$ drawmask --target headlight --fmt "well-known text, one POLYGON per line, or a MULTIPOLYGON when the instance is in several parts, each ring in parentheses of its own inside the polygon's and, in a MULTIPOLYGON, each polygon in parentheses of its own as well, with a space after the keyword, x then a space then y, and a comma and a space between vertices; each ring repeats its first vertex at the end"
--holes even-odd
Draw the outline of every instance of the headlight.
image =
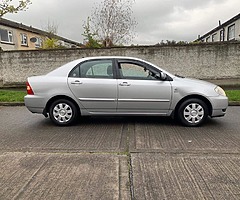
POLYGON ((226 95, 225 91, 220 87, 218 86, 215 88, 215 92, 220 95, 225 96, 226 96, 226 95))

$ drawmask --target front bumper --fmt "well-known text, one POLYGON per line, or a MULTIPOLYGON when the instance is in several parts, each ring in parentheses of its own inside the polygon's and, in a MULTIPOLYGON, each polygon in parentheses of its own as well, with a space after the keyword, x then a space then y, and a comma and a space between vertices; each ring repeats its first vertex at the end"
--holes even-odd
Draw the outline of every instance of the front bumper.
POLYGON ((220 110, 213 110, 212 113, 211 117, 214 117, 212 118, 217 117, 222 117, 226 114, 226 110, 228 109, 222 109, 220 110))
POLYGON ((228 98, 224 96, 218 96, 216 97, 211 97, 210 100, 212 104, 212 110, 211 117, 221 117, 225 115, 226 113, 226 112, 228 105, 228 98))

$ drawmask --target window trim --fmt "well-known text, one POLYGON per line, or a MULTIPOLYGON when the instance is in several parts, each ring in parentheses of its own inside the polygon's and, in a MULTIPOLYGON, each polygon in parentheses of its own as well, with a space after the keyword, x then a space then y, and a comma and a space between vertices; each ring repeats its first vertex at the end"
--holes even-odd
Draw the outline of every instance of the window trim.
POLYGON ((147 64, 148 63, 144 63, 140 61, 127 59, 118 59, 117 62, 118 74, 118 78, 121 79, 137 80, 155 81, 159 81, 159 79, 142 79, 127 78, 127 77, 125 78, 122 74, 119 69, 120 64, 123 63, 132 64, 137 65, 143 68, 145 68, 150 71, 154 73, 160 73, 160 70, 157 69, 152 66, 147 64))
POLYGON ((225 39, 225 30, 223 29, 221 30, 220 31, 220 41, 224 41, 225 39))
POLYGON ((235 32, 236 28, 235 24, 231 24, 233 25, 228 26, 228 30, 227 34, 228 32, 227 39, 229 41, 233 40, 237 37, 235 37, 235 32), (233 37, 231 38, 229 37, 230 33, 229 35, 230 31, 230 30, 233 26, 234 27, 233 32, 233 37))
POLYGON ((42 38, 38 37, 35 38, 37 39, 35 43, 35 48, 42 48, 42 38))
POLYGON ((213 33, 215 34, 212 34, 212 42, 216 42, 216 39, 217 33, 213 33))
POLYGON ((7 32, 8 41, 6 41, 2 40, 2 38, 0 34, 0 39, 1 43, 8 44, 14 44, 14 43, 13 39, 14 41, 13 35, 13 31, 12 30, 4 29, 0 29, 7 32), (12 40, 10 42, 10 35, 11 37, 12 40))
MULTIPOLYGON (((153 72, 154 73, 160 73, 164 71, 162 71, 158 68, 153 66, 153 65, 143 62, 139 60, 126 59, 120 58, 116 58, 115 60, 115 64, 117 71, 117 79, 122 79, 124 80, 121 75, 120 72, 119 67, 119 63, 123 62, 123 63, 125 62, 135 64, 141 65, 145 67, 149 70, 153 72)), ((156 79, 156 81, 169 81, 173 81, 173 78, 167 74, 166 73, 167 77, 165 80, 156 79)), ((149 81, 155 81, 154 79, 150 80, 146 80, 149 81)), ((133 80, 138 80, 136 79, 130 79, 133 80)))
POLYGON ((28 35, 25 33, 20 33, 21 39, 21 46, 25 46, 28 47, 28 35), (23 39, 24 35, 26 38, 26 43, 23 43, 23 39))
POLYGON ((115 79, 117 78, 116 72, 116 69, 114 59, 111 58, 107 59, 109 58, 105 58, 103 59, 96 59, 86 60, 80 63, 79 63, 69 72, 68 77, 69 78, 80 78, 95 79, 107 79, 105 80, 112 79, 110 80, 115 79), (94 61, 92 62, 97 61, 111 61, 112 63, 113 76, 111 78, 99 77, 81 77, 81 73, 80 69, 81 65, 87 62, 91 62, 94 61), (73 77, 75 76, 71 76, 72 73, 77 67, 79 71, 78 74, 79 72, 79 76, 73 77))

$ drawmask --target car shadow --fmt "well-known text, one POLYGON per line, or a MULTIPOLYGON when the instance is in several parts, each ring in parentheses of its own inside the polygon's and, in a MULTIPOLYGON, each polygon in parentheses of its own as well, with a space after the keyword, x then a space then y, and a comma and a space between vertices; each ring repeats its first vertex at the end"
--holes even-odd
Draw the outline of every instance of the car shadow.
POLYGON ((177 122, 169 117, 147 117, 137 116, 131 117, 133 116, 117 117, 105 117, 107 116, 101 117, 103 116, 99 117, 94 116, 92 117, 81 117, 77 122, 75 125, 80 126, 83 124, 124 124, 139 123, 144 124, 142 123, 149 124, 157 124, 172 125, 176 125, 177 123, 177 122))
MULTIPOLYGON (((107 116, 102 117, 98 117, 94 116, 95 117, 81 117, 77 122, 75 125, 78 126, 90 124, 138 124, 154 125, 169 126, 184 126, 176 119, 172 119, 171 117, 147 116, 149 117, 143 116, 137 116, 113 117, 105 117, 107 116)), ((224 126, 222 121, 216 118, 212 118, 208 117, 204 123, 200 126, 206 127, 217 126, 219 127, 224 126)), ((191 127, 194 128, 196 127, 191 127)))
MULTIPOLYGON (((158 126, 170 126, 183 127, 181 123, 177 120, 170 117, 148 116, 123 116, 125 117, 117 116, 112 117, 108 116, 87 116, 82 117, 78 117, 80 118, 71 126, 77 127, 75 126, 92 125, 104 125, 129 124, 142 124, 158 126)), ((224 126, 221 121, 217 119, 213 119, 209 117, 201 126, 202 127, 208 127, 217 126, 219 127, 224 126)), ((49 118, 46 118, 40 122, 40 120, 38 126, 48 126, 53 127, 55 126, 51 121, 49 118)), ((196 128, 194 127, 187 127, 190 128, 196 128)))

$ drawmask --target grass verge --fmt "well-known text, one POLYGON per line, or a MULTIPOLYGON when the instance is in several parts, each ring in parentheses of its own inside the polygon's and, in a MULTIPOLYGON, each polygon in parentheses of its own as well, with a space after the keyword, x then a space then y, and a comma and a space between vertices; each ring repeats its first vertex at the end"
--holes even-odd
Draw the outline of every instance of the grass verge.
POLYGON ((240 101, 240 90, 227 90, 225 91, 227 96, 228 96, 230 102, 231 101, 240 101))
POLYGON ((24 102, 24 96, 26 95, 26 91, 22 91, 8 90, 0 90, 0 102, 24 102))
MULTIPOLYGON (((26 95, 26 91, 8 90, 0 90, 0 102, 23 102, 24 100, 24 96, 26 95)), ((229 101, 240 101, 240 90, 226 90, 226 93, 229 99, 229 101)))

